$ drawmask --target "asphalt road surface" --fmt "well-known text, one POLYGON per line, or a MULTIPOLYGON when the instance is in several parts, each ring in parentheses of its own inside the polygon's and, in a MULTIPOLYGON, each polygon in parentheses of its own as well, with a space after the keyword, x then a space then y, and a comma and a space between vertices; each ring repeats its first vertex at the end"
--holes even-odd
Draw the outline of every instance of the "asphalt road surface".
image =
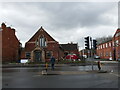
POLYGON ((117 65, 108 65, 106 68, 104 65, 102 69, 105 69, 109 71, 108 73, 98 73, 97 70, 97 66, 94 66, 94 69, 97 71, 91 71, 91 66, 71 66, 57 67, 56 66, 55 71, 51 71, 50 67, 48 71, 49 72, 54 72, 54 74, 48 75, 42 75, 41 73, 43 69, 43 67, 24 67, 10 68, 3 68, 2 71, 2 88, 118 88, 119 84, 120 84, 118 79, 119 77, 119 76, 116 69, 118 69, 117 65), (59 71, 59 75, 58 73, 59 71), (112 70, 114 71, 111 71, 112 70))

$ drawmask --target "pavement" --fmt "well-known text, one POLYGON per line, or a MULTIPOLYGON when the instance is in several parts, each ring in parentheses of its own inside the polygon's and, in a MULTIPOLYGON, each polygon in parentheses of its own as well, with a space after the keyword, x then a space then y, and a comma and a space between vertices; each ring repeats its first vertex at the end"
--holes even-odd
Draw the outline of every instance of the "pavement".
MULTIPOLYGON (((17 67, 45 67, 45 64, 26 64, 16 63, 14 64, 4 64, 0 66, 3 68, 11 68, 14 67, 12 68, 17 67)), ((56 67, 62 67, 67 66, 67 64, 55 64, 56 67)), ((52 65, 49 64, 48 66, 50 67, 52 65)))
MULTIPOLYGON (((102 63, 112 63, 115 64, 120 62, 117 61, 100 61, 102 63)), ((98 61, 94 61, 97 62, 98 62, 98 61)))
MULTIPOLYGON (((14 67, 12 68, 17 67, 44 67, 46 65, 44 64, 24 64, 18 63, 12 64, 13 63, 9 64, 2 64, 0 67, 5 68, 9 68, 14 67)), ((56 67, 65 67, 69 65, 72 66, 78 66, 91 65, 91 63, 87 63, 83 64, 85 63, 76 64, 72 63, 74 64, 55 64, 56 67)), ((120 62, 116 61, 100 61, 101 63, 108 64, 118 64, 120 62)), ((49 63, 49 68, 51 66, 49 63)), ((93 62, 97 62, 99 61, 95 61, 93 62)), ((95 63, 92 64, 97 65, 95 63)))

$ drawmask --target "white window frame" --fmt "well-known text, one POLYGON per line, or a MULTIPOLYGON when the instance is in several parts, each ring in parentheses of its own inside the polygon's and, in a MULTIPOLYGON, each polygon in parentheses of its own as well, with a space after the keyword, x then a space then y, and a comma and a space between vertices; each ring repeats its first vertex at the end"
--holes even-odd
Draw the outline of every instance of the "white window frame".
POLYGON ((108 44, 106 42, 106 48, 108 48, 108 44))
POLYGON ((111 42, 109 42, 109 47, 111 47, 111 42))
POLYGON ((42 47, 46 47, 47 45, 46 38, 43 36, 42 35, 39 39, 39 46, 42 47))

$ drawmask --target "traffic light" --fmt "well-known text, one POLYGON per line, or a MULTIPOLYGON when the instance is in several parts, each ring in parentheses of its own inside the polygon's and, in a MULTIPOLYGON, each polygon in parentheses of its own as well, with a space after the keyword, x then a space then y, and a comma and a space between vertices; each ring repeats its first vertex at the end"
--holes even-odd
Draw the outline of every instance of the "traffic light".
POLYGON ((95 40, 93 40, 93 49, 96 49, 97 47, 97 41, 95 40))
POLYGON ((89 36, 84 38, 85 40, 85 49, 90 49, 89 44, 89 36))

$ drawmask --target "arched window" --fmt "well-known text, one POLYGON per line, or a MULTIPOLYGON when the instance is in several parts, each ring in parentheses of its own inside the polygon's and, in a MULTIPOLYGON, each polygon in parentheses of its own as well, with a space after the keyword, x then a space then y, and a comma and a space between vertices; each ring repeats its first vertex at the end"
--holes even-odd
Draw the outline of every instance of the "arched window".
POLYGON ((45 37, 41 36, 40 39, 39 43, 40 41, 40 47, 46 47, 47 46, 46 39, 45 37))

